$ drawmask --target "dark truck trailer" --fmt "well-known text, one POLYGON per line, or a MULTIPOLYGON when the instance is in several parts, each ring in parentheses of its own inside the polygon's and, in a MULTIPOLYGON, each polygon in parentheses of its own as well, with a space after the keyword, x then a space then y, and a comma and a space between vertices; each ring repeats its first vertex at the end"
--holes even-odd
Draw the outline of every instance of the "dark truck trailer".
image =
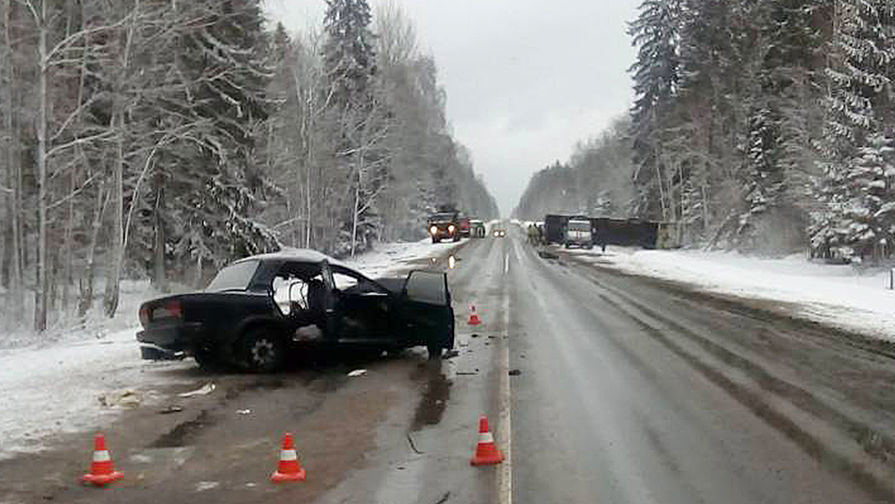
POLYGON ((594 243, 598 246, 614 245, 623 246, 640 246, 647 249, 652 249, 656 248, 659 227, 658 223, 633 219, 591 218, 591 222, 594 230, 594 243))
POLYGON ((544 239, 547 244, 563 244, 565 240, 566 230, 570 216, 556 215, 546 215, 544 222, 544 239))

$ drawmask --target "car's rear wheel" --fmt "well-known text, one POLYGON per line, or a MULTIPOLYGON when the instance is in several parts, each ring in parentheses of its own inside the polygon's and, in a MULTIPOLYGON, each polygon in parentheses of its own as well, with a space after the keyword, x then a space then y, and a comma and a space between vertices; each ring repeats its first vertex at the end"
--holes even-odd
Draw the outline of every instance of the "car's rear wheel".
POLYGON ((437 238, 433 236, 432 239, 432 243, 434 243, 432 244, 437 243, 441 241, 437 238))
POLYGON ((274 372, 280 369, 284 363, 285 351, 285 346, 283 339, 274 334, 269 328, 264 327, 251 330, 243 337, 241 344, 241 360, 248 371, 266 373, 274 372))

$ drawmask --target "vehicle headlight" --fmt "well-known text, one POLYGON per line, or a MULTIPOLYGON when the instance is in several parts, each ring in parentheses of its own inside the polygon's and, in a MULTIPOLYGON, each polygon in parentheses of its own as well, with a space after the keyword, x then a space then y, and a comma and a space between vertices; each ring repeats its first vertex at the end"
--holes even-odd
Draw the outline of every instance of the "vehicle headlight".
POLYGON ((437 227, 435 226, 431 226, 429 230, 431 235, 432 233, 433 235, 437 233, 437 227))
POLYGON ((456 228, 455 227, 454 225, 449 225, 448 227, 448 231, 452 233, 454 232, 456 228))

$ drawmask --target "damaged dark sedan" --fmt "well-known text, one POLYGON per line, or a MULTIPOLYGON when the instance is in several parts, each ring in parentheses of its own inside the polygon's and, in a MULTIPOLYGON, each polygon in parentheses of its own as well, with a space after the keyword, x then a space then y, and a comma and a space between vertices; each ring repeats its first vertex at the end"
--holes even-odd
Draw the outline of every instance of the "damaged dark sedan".
POLYGON ((375 350, 394 351, 416 346, 426 346, 431 359, 454 346, 454 317, 446 274, 438 272, 413 271, 403 278, 371 279, 323 254, 312 250, 290 250, 241 259, 220 270, 204 292, 175 295, 145 302, 138 311, 143 329, 137 335, 143 358, 154 360, 193 357, 202 367, 227 365, 258 372, 275 372, 286 363, 287 356, 303 343, 361 346, 375 350))

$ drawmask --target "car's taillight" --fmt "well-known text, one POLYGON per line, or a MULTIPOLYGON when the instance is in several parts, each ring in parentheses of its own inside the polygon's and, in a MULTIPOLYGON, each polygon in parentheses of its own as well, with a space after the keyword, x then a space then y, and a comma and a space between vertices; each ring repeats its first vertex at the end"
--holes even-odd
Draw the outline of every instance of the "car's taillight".
POLYGON ((165 306, 168 312, 169 317, 176 318, 183 318, 183 312, 182 303, 179 301, 169 301, 165 306))
POLYGON ((140 314, 141 322, 145 325, 152 321, 156 321, 166 319, 179 319, 183 318, 183 308, 182 303, 178 300, 170 300, 150 308, 141 308, 140 314))
POLYGON ((139 312, 139 318, 141 323, 144 327, 148 325, 150 318, 150 310, 145 304, 140 307, 139 312))

